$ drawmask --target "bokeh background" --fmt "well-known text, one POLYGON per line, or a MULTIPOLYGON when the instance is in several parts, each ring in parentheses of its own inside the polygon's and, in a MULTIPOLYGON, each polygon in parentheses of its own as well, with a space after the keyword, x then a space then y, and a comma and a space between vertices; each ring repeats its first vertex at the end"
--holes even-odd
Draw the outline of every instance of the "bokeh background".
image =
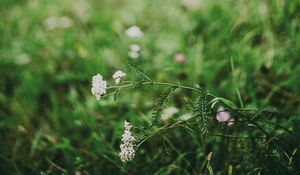
MULTIPOLYGON (((238 144, 221 138, 212 138, 207 142, 202 136, 179 129, 172 131, 169 137, 171 150, 165 151, 165 144, 159 136, 147 141, 137 153, 135 160, 124 166, 118 156, 120 140, 123 130, 123 119, 130 121, 133 125, 142 126, 151 118, 151 110, 163 89, 132 89, 121 91, 116 101, 111 96, 97 101, 91 93, 91 84, 92 76, 100 72, 109 84, 113 84, 112 75, 115 71, 120 69, 127 73, 126 80, 134 80, 126 67, 126 60, 130 59, 139 64, 154 80, 185 84, 192 86, 198 85, 217 95, 230 99, 238 104, 237 87, 246 108, 270 108, 279 110, 282 114, 278 120, 289 129, 297 131, 300 108, 300 2, 296 0, 272 0, 268 1, 256 0, 150 0, 0 0, 0 168, 1 174, 154 174, 202 174, 209 149, 214 152, 215 163, 212 167, 217 174, 227 174, 229 164, 233 169, 234 174, 246 174, 256 168, 281 167, 271 160, 265 167, 260 164, 265 160, 250 156, 243 158, 243 154, 248 154, 249 144, 241 145, 242 152, 237 152, 228 145, 238 144), (127 36, 125 30, 134 25, 139 26, 144 34, 142 38, 134 39, 127 36), (128 54, 131 44, 138 44, 141 48, 138 58, 131 58, 128 54), (231 68, 231 58, 234 64, 234 72, 231 68)), ((182 115, 189 110, 184 107, 183 97, 190 92, 176 93, 168 105, 177 107, 182 115)), ((280 170, 267 171, 280 174, 280 170)))

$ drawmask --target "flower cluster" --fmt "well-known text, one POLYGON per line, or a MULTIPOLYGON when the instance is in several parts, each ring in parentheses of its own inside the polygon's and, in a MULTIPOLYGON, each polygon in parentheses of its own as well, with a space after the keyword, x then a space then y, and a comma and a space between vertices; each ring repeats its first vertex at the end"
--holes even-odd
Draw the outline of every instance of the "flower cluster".
POLYGON ((137 44, 134 44, 130 45, 130 51, 128 52, 128 56, 134 59, 137 59, 139 56, 140 46, 137 44))
POLYGON ((101 96, 106 93, 107 84, 106 81, 103 80, 101 75, 100 74, 96 74, 98 75, 93 76, 92 81, 92 86, 91 90, 93 95, 95 95, 97 100, 100 100, 101 96))
POLYGON ((123 163, 125 163, 129 161, 133 160, 134 156, 135 156, 135 152, 134 147, 135 139, 132 135, 131 131, 129 130, 133 127, 132 126, 129 122, 128 123, 125 119, 124 124, 124 132, 122 136, 122 140, 123 144, 120 145, 120 148, 121 152, 119 154, 120 158, 123 163))
MULTIPOLYGON (((107 84, 102 78, 103 78, 100 74, 96 74, 98 75, 93 76, 92 81, 92 86, 91 90, 93 95, 95 95, 97 100, 100 100, 101 96, 105 94, 106 94, 107 84)), ((121 80, 126 74, 120 70, 118 70, 112 76, 115 81, 116 84, 119 84, 121 80)))
POLYGON ((223 106, 220 106, 217 111, 217 113, 216 118, 219 123, 227 123, 228 127, 229 126, 233 125, 235 120, 234 119, 233 117, 232 119, 229 112, 225 110, 223 106))
POLYGON ((136 39, 141 38, 145 35, 144 34, 139 27, 134 25, 135 26, 132 26, 125 31, 126 35, 131 38, 138 38, 136 39))
POLYGON ((126 76, 126 74, 120 70, 116 71, 113 75, 113 79, 114 79, 116 84, 119 84, 121 80, 122 77, 126 76))

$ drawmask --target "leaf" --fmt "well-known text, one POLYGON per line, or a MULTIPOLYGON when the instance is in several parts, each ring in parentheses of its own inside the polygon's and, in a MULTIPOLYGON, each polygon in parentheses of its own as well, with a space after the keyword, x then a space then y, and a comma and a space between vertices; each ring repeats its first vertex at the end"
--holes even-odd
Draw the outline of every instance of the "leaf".
POLYGON ((228 107, 232 109, 237 109, 237 105, 233 102, 230 100, 220 97, 216 97, 210 101, 209 104, 212 104, 212 109, 213 107, 217 102, 221 102, 222 103, 228 107))
POLYGON ((137 77, 140 81, 140 82, 151 81, 151 80, 147 74, 140 68, 131 61, 129 59, 127 62, 128 67, 137 77))
POLYGON ((158 101, 155 108, 153 114, 154 119, 155 117, 155 122, 154 122, 155 124, 158 120, 158 117, 161 113, 163 110, 165 106, 165 105, 174 91, 177 89, 177 86, 172 86, 165 90, 158 100, 158 101))
POLYGON ((207 168, 208 169, 209 175, 214 175, 214 173, 212 168, 209 164, 207 168))
POLYGON ((228 170, 228 175, 232 175, 232 165, 229 165, 228 170))
POLYGON ((119 89, 115 91, 114 96, 114 101, 118 100, 117 99, 117 96, 119 92, 119 89))
POLYGON ((210 121, 210 119, 209 117, 210 111, 207 106, 208 105, 207 100, 207 93, 204 92, 200 94, 200 95, 196 100, 196 101, 193 106, 193 112, 195 117, 198 122, 198 126, 200 127, 202 133, 204 134, 208 132, 208 125, 210 121))

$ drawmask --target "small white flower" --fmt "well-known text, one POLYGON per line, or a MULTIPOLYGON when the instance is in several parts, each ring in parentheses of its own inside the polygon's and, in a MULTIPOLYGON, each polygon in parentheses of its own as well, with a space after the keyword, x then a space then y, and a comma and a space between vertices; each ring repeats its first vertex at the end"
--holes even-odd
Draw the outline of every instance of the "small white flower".
POLYGON ((125 119, 124 124, 124 132, 121 139, 123 143, 120 146, 120 148, 121 152, 119 154, 120 158, 123 163, 125 163, 129 161, 133 160, 134 156, 135 156, 135 152, 134 147, 135 139, 132 135, 131 131, 132 125, 128 122, 125 119))
POLYGON ((45 19, 44 24, 45 28, 49 30, 51 30, 57 28, 59 26, 58 21, 56 17, 52 16, 53 17, 47 17, 49 18, 45 19))
POLYGON ((139 57, 139 53, 134 51, 129 51, 128 54, 128 56, 134 59, 137 59, 139 57))
POLYGON ((139 27, 134 25, 135 26, 132 26, 125 31, 126 35, 130 37, 131 38, 141 38, 145 35, 144 34, 139 27))
POLYGON ((106 93, 107 84, 106 81, 103 80, 101 75, 100 74, 96 74, 98 75, 93 76, 92 81, 92 86, 91 90, 93 95, 95 95, 97 100, 100 100, 101 96, 106 93))
POLYGON ((130 45, 130 50, 134 52, 139 52, 140 50, 140 46, 137 44, 134 44, 130 45))
POLYGON ((178 109, 174 107, 169 107, 165 109, 164 109, 161 116, 161 120, 166 121, 173 117, 173 115, 179 112, 179 109, 178 109))
POLYGON ((121 77, 122 79, 125 75, 126 77, 126 74, 120 70, 116 71, 113 75, 113 79, 114 79, 116 84, 119 84, 121 80, 121 77))

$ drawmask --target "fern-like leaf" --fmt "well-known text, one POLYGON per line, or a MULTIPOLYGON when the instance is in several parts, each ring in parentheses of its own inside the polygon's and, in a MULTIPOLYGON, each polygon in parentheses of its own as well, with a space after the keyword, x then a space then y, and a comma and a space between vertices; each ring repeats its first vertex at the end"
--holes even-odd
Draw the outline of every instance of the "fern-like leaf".
POLYGON ((151 80, 147 74, 140 68, 131 61, 129 60, 128 59, 127 64, 129 69, 136 75, 140 82, 151 81, 151 80))
POLYGON ((174 91, 177 89, 177 86, 172 86, 165 90, 158 100, 155 108, 153 114, 154 119, 155 123, 158 121, 158 117, 162 112, 165 106, 165 105, 174 91))
POLYGON ((199 126, 202 133, 204 134, 208 132, 208 126, 210 121, 209 114, 210 116, 210 112, 207 106, 208 106, 207 97, 207 93, 204 92, 200 94, 200 95, 196 100, 193 106, 193 111, 194 115, 198 122, 198 126, 199 126))

